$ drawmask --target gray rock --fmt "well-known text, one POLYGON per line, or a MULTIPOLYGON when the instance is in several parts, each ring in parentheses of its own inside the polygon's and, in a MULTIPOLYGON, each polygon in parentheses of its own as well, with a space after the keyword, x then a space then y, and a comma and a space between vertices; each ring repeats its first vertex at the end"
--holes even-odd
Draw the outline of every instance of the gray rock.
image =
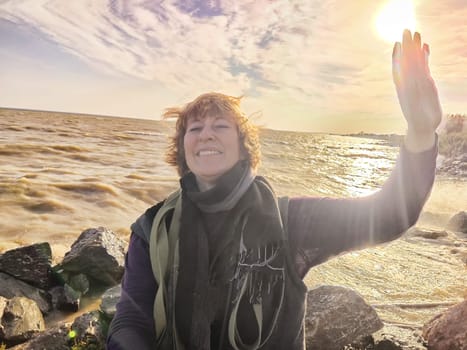
POLYGON ((100 307, 101 311, 111 320, 114 316, 116 312, 116 305, 118 302, 120 298, 121 294, 121 287, 122 286, 118 285, 107 290, 102 296, 100 307))
POLYGON ((373 334, 374 341, 375 343, 374 350, 426 350, 422 336, 420 327, 415 325, 401 324, 385 324, 384 328, 373 334))
POLYGON ((321 286, 309 291, 307 297, 307 306, 305 322, 306 340, 306 346, 307 350, 319 349, 334 350, 340 350, 346 345, 358 340, 360 338, 370 335, 384 326, 376 312, 371 306, 367 304, 359 294, 347 288, 336 286, 321 286))
POLYGON ((375 349, 378 350, 403 350, 405 349, 402 344, 401 346, 397 340, 387 339, 385 339, 381 341, 377 344, 375 349))
POLYGON ((467 300, 464 301, 451 307, 441 314, 437 315, 426 324, 424 325, 423 332, 423 336, 426 340, 428 345, 428 349, 433 350, 445 350, 450 349, 463 350, 467 350, 467 300))
POLYGON ((8 299, 4 297, 0 296, 0 321, 3 315, 3 312, 7 303, 8 299))
POLYGON ((467 234, 467 212, 465 211, 461 211, 453 216, 449 221, 447 225, 448 229, 453 231, 463 233, 463 234, 467 234))
POLYGON ((419 228, 417 227, 413 227, 409 232, 410 236, 420 237, 433 240, 446 237, 448 236, 448 233, 445 231, 426 229, 419 228))
POLYGON ((22 297, 15 297, 7 301, 1 320, 0 335, 0 340, 10 345, 21 343, 31 338, 35 334, 44 330, 45 328, 45 323, 41 312, 36 303, 30 299, 22 297))
POLYGON ((45 242, 46 243, 39 243, 10 250, 0 255, 0 272, 3 272, 34 286, 36 286, 42 289, 47 289, 49 285, 49 275, 51 267, 51 257, 52 259, 51 249, 49 243, 45 242))
POLYGON ((73 343, 69 337, 70 323, 66 324, 63 324, 49 329, 45 331, 34 336, 30 341, 20 344, 9 349, 10 350, 36 350, 40 349, 55 350, 70 350, 71 346, 73 343))
POLYGON ((36 335, 30 340, 24 343, 11 348, 11 350, 37 350, 41 349, 54 350, 84 349, 105 350, 105 341, 107 325, 107 321, 101 318, 101 313, 97 311, 92 311, 76 318, 73 323, 62 323, 36 335))
POLYGON ((102 318, 102 314, 98 311, 91 311, 76 318, 71 326, 71 329, 76 332, 76 340, 78 343, 81 342, 87 344, 87 348, 100 349, 104 349, 105 346, 106 336, 108 326, 106 321, 102 318))
POLYGON ((10 299, 16 296, 22 296, 34 300, 37 304, 40 310, 44 313, 48 313, 51 309, 51 304, 47 296, 46 292, 38 288, 34 287, 11 276, 0 272, 0 296, 10 299))
POLYGON ((89 291, 90 287, 90 283, 88 279, 85 274, 76 274, 78 275, 73 275, 69 280, 69 284, 72 289, 84 295, 89 291))
POLYGON ((69 285, 65 284, 64 286, 57 286, 51 289, 49 293, 51 297, 51 301, 54 309, 63 311, 74 312, 78 311, 80 303, 80 293, 79 293, 72 289, 69 285))
POLYGON ((124 268, 124 258, 125 242, 117 237, 112 231, 102 227, 93 228, 83 231, 76 241, 72 244, 71 249, 65 256, 60 266, 64 270, 72 275, 82 273, 88 277, 104 285, 112 286, 119 283, 123 274, 124 268))

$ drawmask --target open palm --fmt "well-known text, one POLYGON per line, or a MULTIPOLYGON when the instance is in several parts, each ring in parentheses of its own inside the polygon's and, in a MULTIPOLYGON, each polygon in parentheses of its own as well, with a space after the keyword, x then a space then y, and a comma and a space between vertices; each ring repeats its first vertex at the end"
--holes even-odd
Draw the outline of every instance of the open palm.
POLYGON ((407 120, 409 132, 421 135, 434 133, 441 120, 442 112, 439 100, 438 93, 435 83, 431 76, 428 63, 429 51, 429 47, 427 44, 421 45, 421 36, 416 31, 412 38, 410 30, 405 30, 403 36, 402 44, 398 42, 394 46, 392 58, 393 68, 393 77, 400 105, 405 118, 407 120))

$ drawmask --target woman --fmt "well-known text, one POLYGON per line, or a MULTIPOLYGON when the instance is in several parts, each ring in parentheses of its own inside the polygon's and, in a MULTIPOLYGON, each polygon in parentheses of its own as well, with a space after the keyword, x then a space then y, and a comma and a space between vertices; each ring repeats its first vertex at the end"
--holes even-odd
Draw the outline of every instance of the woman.
POLYGON ((239 99, 216 93, 204 94, 182 108, 168 109, 164 117, 177 119, 175 135, 168 154, 168 162, 178 168, 181 189, 144 213, 133 225, 121 295, 108 337, 108 349, 304 349, 304 305, 306 290, 302 280, 310 268, 337 254, 393 240, 415 223, 433 184, 437 149, 435 131, 441 119, 441 111, 437 91, 428 69, 428 45, 421 45, 420 35, 405 30, 402 43, 396 43, 393 53, 393 73, 400 104, 408 125, 407 134, 394 170, 380 191, 370 196, 356 199, 341 199, 300 197, 278 200, 267 180, 255 174, 259 161, 259 146, 256 130, 240 110, 239 99))

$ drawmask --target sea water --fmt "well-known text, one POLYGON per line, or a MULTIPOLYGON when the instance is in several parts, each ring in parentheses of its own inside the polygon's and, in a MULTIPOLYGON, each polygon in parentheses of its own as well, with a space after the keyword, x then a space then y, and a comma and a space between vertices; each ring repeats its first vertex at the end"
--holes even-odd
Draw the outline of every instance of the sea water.
MULTIPOLYGON (((168 139, 174 129, 174 124, 169 122, 33 111, 0 109, 0 252, 28 244, 46 241, 52 245, 54 262, 59 262, 83 229, 105 225, 127 241, 130 234, 130 225, 144 210, 161 200, 178 186, 178 174, 164 160, 168 139)), ((347 286, 359 292, 366 300, 377 308, 378 313, 386 322, 399 324, 420 325, 449 305, 461 301, 467 294, 466 266, 460 257, 466 252, 466 241, 452 233, 441 241, 410 237, 405 237, 379 247, 349 253, 331 260, 311 270, 304 280, 309 288, 321 284, 330 284, 347 286)), ((299 196, 355 197, 369 195, 380 188, 389 175, 398 155, 398 149, 380 140, 334 135, 279 131, 262 129, 261 136, 263 158, 258 172, 270 180, 278 195, 299 196)), ((417 227, 443 228, 449 218, 460 210, 466 210, 467 184, 465 180, 438 176, 434 187, 417 227)))

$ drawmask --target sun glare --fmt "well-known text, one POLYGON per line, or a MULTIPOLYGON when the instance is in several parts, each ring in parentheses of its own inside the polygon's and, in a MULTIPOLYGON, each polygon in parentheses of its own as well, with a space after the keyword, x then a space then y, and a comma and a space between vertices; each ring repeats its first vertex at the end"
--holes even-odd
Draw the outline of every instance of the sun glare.
POLYGON ((376 28, 378 33, 381 37, 383 39, 390 42, 401 41, 403 30, 407 28, 413 32, 415 29, 415 14, 414 5, 411 0, 392 0, 385 4, 383 8, 380 11, 376 19, 376 28))

